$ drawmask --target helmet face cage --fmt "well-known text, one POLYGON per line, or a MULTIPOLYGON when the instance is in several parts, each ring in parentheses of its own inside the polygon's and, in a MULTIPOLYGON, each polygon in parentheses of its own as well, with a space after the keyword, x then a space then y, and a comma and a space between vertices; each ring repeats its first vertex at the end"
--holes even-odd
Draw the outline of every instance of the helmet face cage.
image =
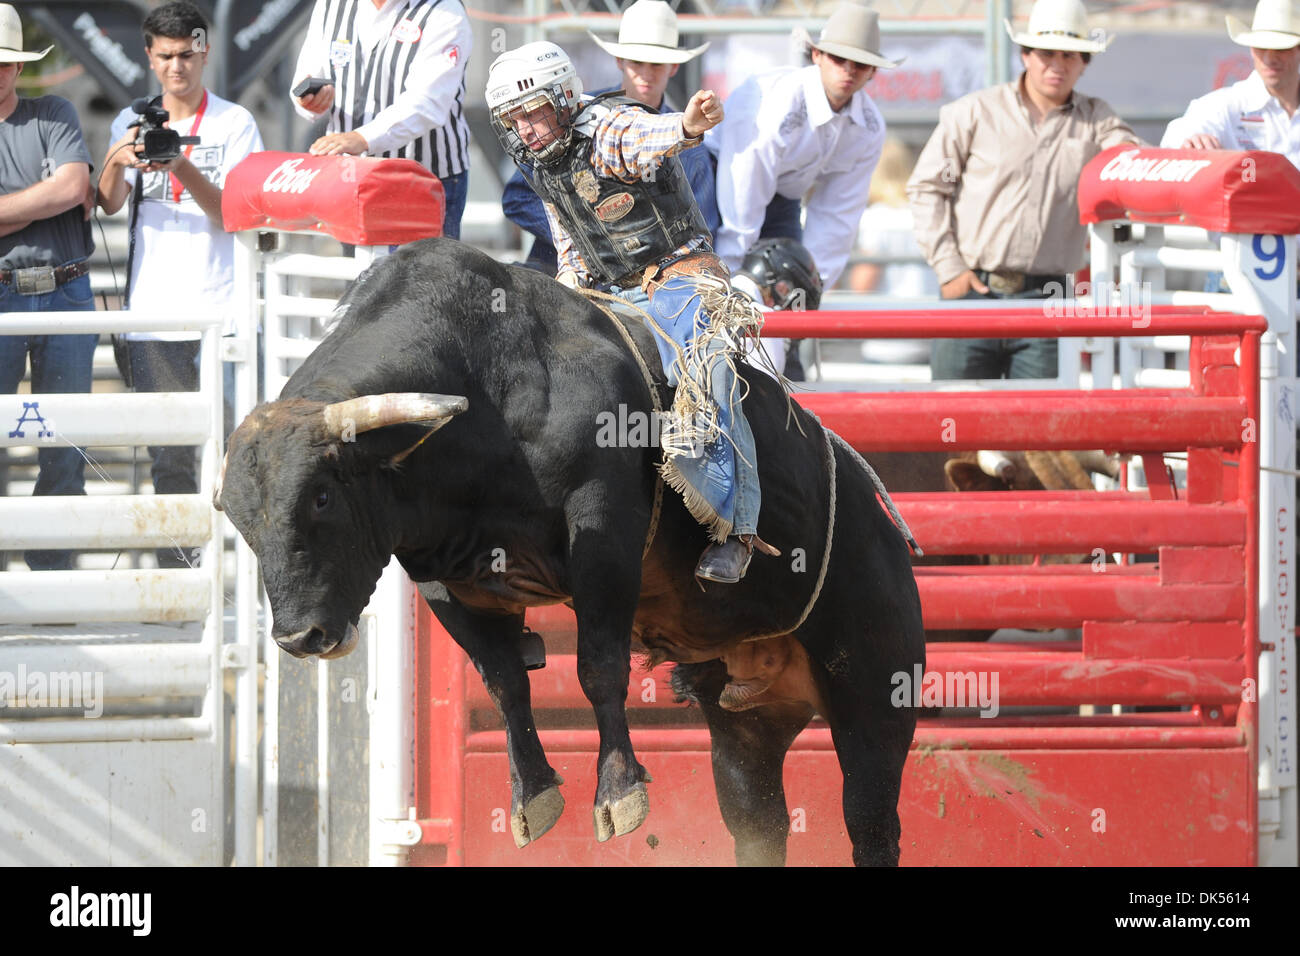
POLYGON ((761 240, 751 247, 742 264, 740 272, 750 277, 758 287, 771 296, 777 309, 784 310, 795 308, 814 311, 819 307, 822 291, 822 282, 811 255, 803 245, 791 238, 761 240), (776 286, 782 280, 793 286, 785 296, 779 295, 776 286))
POLYGON ((571 126, 582 87, 569 59, 559 47, 548 41, 539 41, 502 55, 493 64, 489 72, 487 96, 493 128, 503 146, 516 162, 539 162, 547 166, 563 156, 571 141, 571 126), (527 117, 527 136, 519 134, 519 121, 527 117), (531 148, 526 140, 531 140, 535 146, 540 138, 551 140, 540 148, 531 148))
POLYGON ((571 137, 571 122, 573 110, 566 101, 562 89, 558 85, 549 89, 531 90, 527 96, 499 106, 491 111, 491 122, 504 147, 517 160, 531 160, 548 164, 560 158, 568 147, 571 137), (535 135, 541 123, 542 112, 548 105, 551 109, 543 127, 550 135, 552 140, 546 146, 535 150, 528 145, 518 131, 518 118, 524 114, 529 114, 535 135))

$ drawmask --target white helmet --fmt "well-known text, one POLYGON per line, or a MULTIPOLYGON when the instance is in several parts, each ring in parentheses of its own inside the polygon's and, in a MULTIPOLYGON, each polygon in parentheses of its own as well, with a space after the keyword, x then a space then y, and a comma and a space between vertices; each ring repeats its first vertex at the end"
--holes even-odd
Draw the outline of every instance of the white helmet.
POLYGON ((555 44, 548 41, 538 41, 501 54, 490 66, 486 95, 493 127, 506 150, 517 160, 531 158, 544 164, 557 160, 568 147, 571 134, 571 120, 576 110, 583 86, 567 54, 555 44), (555 115, 555 140, 536 150, 525 144, 516 130, 511 114, 522 110, 533 111, 547 105, 553 107, 555 115))

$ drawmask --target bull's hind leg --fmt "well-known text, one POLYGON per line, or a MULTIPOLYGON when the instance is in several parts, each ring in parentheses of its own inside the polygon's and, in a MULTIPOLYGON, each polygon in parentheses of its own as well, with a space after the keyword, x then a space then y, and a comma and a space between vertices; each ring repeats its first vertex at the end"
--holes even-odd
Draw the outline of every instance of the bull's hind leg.
POLYGON ((913 707, 893 707, 891 674, 910 673, 913 660, 924 666, 923 638, 917 613, 912 636, 903 641, 901 629, 863 629, 851 634, 838 622, 810 639, 805 626, 800 635, 814 664, 814 675, 820 686, 824 709, 819 711, 828 722, 843 775, 843 811, 856 866, 896 866, 899 862, 901 829, 897 808, 903 769, 915 729, 917 714, 913 707), (917 649, 909 655, 903 648, 915 644, 917 649))
POLYGON ((710 731, 713 773, 719 806, 725 823, 735 842, 736 861, 739 866, 780 866, 785 864, 789 819, 783 783, 783 763, 789 747, 814 714, 811 705, 795 702, 766 705, 739 712, 730 712, 721 707, 718 700, 728 679, 727 667, 721 660, 679 665, 673 670, 672 687, 680 697, 700 704, 710 731))
POLYGON ((557 786, 564 781, 550 766, 538 739, 531 708, 530 685, 520 652, 523 615, 499 616, 479 614, 469 611, 436 582, 419 584, 420 592, 445 628, 468 655, 482 678, 487 692, 496 704, 505 722, 512 791, 511 828, 517 846, 522 847, 546 833, 560 817, 565 802, 557 786))

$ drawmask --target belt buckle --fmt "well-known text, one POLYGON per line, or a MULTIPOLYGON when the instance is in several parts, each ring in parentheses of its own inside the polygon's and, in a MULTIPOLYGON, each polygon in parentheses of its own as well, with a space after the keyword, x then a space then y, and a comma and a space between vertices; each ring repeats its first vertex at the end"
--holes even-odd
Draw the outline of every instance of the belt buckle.
POLYGON ((32 267, 14 270, 14 286, 17 292, 24 295, 46 294, 54 291, 57 287, 54 267, 45 266, 41 267, 32 267))
POLYGON ((1015 272, 989 272, 987 283, 992 291, 1004 295, 1014 295, 1023 291, 1026 284, 1026 274, 1015 272))

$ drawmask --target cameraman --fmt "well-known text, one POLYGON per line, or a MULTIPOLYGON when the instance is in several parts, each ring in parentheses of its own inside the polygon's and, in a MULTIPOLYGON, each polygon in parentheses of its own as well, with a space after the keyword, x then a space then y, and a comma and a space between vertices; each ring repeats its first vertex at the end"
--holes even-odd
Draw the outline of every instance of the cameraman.
MULTIPOLYGON (((184 146, 180 156, 167 161, 147 161, 139 137, 140 129, 127 127, 141 117, 131 109, 123 110, 114 121, 98 194, 99 205, 110 215, 130 201, 130 245, 126 307, 142 311, 228 310, 233 290, 233 238, 222 228, 221 193, 227 172, 249 154, 264 149, 254 118, 246 109, 213 95, 202 85, 210 28, 196 6, 184 1, 165 3, 152 11, 142 24, 146 54, 163 91, 151 104, 168 112, 167 127, 182 136, 198 136, 199 144, 184 146)), ((128 333, 126 370, 137 392, 197 391, 199 334, 183 332, 128 333)), ((194 447, 149 447, 155 494, 192 494, 198 491, 194 447)), ((159 567, 184 567, 188 563, 179 551, 158 550, 159 567)), ((226 377, 227 417, 233 382, 228 365, 226 377)), ((227 315, 226 332, 234 331, 234 317, 227 315)))

